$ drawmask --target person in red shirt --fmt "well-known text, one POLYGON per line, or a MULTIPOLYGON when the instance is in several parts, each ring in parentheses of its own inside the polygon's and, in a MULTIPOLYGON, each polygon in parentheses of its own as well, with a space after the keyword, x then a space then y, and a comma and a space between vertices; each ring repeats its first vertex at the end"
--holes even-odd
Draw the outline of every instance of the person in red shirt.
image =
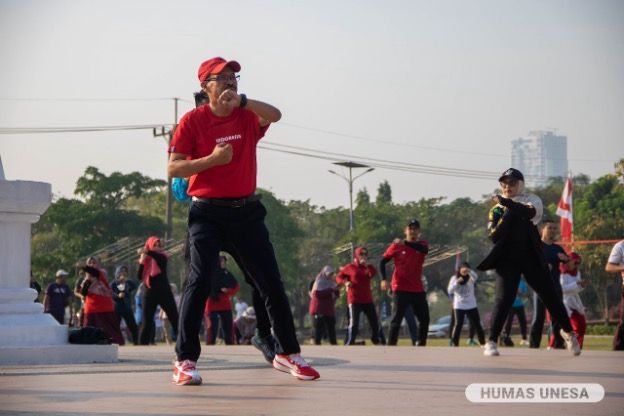
POLYGON ((213 278, 213 284, 211 288, 211 293, 206 303, 205 310, 205 320, 207 328, 206 335, 206 345, 214 345, 219 332, 219 320, 221 324, 222 335, 224 342, 228 345, 234 344, 234 337, 232 307, 231 299, 240 289, 240 285, 226 267, 227 267, 227 258, 221 254, 220 259, 220 266, 221 270, 217 272, 213 278))
POLYGON ((335 326, 335 303, 339 295, 339 290, 336 284, 334 277, 335 272, 331 266, 325 265, 313 282, 309 293, 310 297, 309 312, 313 319, 314 327, 315 331, 314 340, 315 345, 320 345, 325 332, 329 338, 330 344, 337 345, 335 326))
POLYGON ((373 300, 371 288, 371 279, 378 273, 374 266, 368 264, 368 251, 366 247, 358 247, 355 251, 355 257, 353 262, 342 267, 336 276, 336 280, 339 285, 345 285, 347 292, 347 300, 349 311, 349 324, 345 341, 345 345, 354 345, 358 332, 360 312, 364 312, 371 328, 371 340, 375 345, 380 343, 380 332, 379 323, 373 300))
POLYGON ((303 380, 319 379, 319 374, 301 356, 291 310, 264 219, 267 212, 256 193, 256 146, 271 124, 281 118, 280 110, 269 104, 247 98, 245 94, 238 94, 240 63, 216 57, 201 63, 198 72, 199 82, 209 101, 184 115, 176 129, 169 147, 170 156, 168 170, 170 177, 190 177, 187 193, 192 197, 188 220, 190 252, 190 270, 180 307, 180 330, 176 346, 177 361, 174 365, 172 381, 178 385, 201 384, 202 380, 195 365, 200 355, 199 325, 211 285, 211 276, 219 269, 219 251, 228 244, 236 251, 264 301, 272 323, 278 350, 273 362, 273 367, 303 380))
POLYGON ((403 241, 395 240, 386 250, 380 263, 381 277, 382 275, 381 288, 384 291, 388 290, 388 284, 386 276, 386 264, 392 260, 394 261, 394 270, 391 281, 391 288, 394 300, 393 311, 388 339, 388 345, 397 345, 399 330, 406 308, 409 304, 419 323, 417 346, 426 346, 429 322, 429 311, 422 274, 424 261, 429 249, 427 241, 420 240, 421 232, 420 223, 412 218, 404 229, 405 237, 403 241))
POLYGON ((84 326, 90 326, 102 329, 112 340, 114 344, 124 345, 125 342, 119 326, 119 319, 115 313, 112 296, 112 291, 107 280, 107 275, 104 269, 100 267, 98 260, 94 257, 90 257, 81 269, 85 273, 85 277, 80 284, 78 289, 81 296, 84 300, 84 326))

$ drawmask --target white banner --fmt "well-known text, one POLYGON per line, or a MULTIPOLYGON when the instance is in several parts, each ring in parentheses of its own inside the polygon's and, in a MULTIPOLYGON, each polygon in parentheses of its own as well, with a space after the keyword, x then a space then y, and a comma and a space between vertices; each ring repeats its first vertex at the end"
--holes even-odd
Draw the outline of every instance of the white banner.
POLYGON ((472 402, 479 403, 593 403, 601 401, 605 394, 604 389, 600 384, 592 383, 491 383, 481 384, 475 383, 467 386, 465 393, 467 399, 472 402))

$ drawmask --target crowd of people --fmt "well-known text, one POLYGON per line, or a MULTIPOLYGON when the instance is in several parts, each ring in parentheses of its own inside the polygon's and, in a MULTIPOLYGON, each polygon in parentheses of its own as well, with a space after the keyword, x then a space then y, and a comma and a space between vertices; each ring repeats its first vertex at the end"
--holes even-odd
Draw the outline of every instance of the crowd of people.
MULTIPOLYGON (((68 272, 61 269, 56 272, 55 280, 46 287, 43 299, 44 309, 60 323, 65 323, 68 308, 69 324, 76 327, 90 326, 102 329, 114 342, 123 345, 125 341, 120 328, 126 329, 126 338, 136 345, 154 344, 156 333, 160 332, 166 344, 175 342, 178 329, 178 307, 180 300, 176 286, 167 279, 167 254, 158 237, 149 237, 140 253, 136 279, 129 278, 128 267, 124 265, 116 266, 114 279, 108 282, 106 271, 96 257, 89 257, 80 268, 82 275, 72 292, 67 283, 68 272), (76 298, 80 301, 80 308, 73 305, 76 298)), ((379 264, 381 272, 380 288, 392 296, 392 312, 387 340, 378 316, 372 289, 372 281, 378 275, 377 268, 368 262, 369 254, 365 246, 355 248, 353 262, 344 265, 336 272, 331 265, 324 266, 309 286, 310 303, 309 310, 313 327, 313 343, 319 346, 325 338, 334 346, 338 343, 336 333, 336 303, 341 295, 341 287, 346 292, 348 323, 345 329, 344 345, 365 343, 357 340, 361 312, 367 317, 372 344, 396 345, 402 322, 411 318, 417 320, 414 345, 426 346, 429 323, 429 312, 422 268, 429 244, 420 238, 420 223, 412 218, 404 229, 405 239, 395 239, 384 253, 379 264), (387 281, 386 266, 392 260, 395 264, 390 286, 387 281)), ((251 344, 257 329, 256 310, 240 299, 232 300, 241 287, 227 267, 228 257, 221 253, 217 271, 212 277, 211 291, 204 305, 205 344, 214 345, 219 339, 225 344, 251 344)), ((541 245, 549 276, 558 297, 562 302, 580 350, 583 344, 586 327, 585 309, 579 294, 589 283, 580 273, 581 256, 575 252, 567 252, 555 242, 557 228, 552 220, 544 220, 541 226, 541 245)), ((449 280, 447 290, 452 306, 452 320, 448 333, 450 346, 458 346, 465 318, 470 322, 469 343, 474 343, 475 332, 480 346, 487 347, 475 293, 478 275, 467 262, 462 262, 449 280)), ((518 320, 522 344, 539 349, 547 315, 545 307, 536 291, 534 295, 533 320, 528 332, 524 301, 529 292, 523 276, 519 282, 498 341, 500 345, 512 346, 511 329, 514 318, 518 320)), ((559 322, 549 317, 550 323, 548 349, 565 348, 565 339, 561 336, 559 322)), ((608 262, 607 269, 617 268, 622 244, 617 243, 608 262)), ((614 340, 614 349, 621 349, 621 324, 614 340)))
MULTIPOLYGON (((153 236, 148 238, 138 257, 136 279, 130 278, 127 265, 120 265, 115 268, 115 277, 109 283, 106 270, 96 257, 89 257, 79 268, 79 274, 73 291, 67 283, 69 272, 59 269, 56 273, 55 280, 46 287, 43 298, 44 312, 50 314, 60 323, 76 328, 92 327, 100 329, 116 344, 124 345, 127 339, 135 345, 154 345, 158 337, 168 344, 175 342, 178 331, 180 297, 175 284, 169 282, 167 275, 167 260, 169 256, 158 237, 153 236)), ((226 267, 227 258, 221 255, 222 273, 214 277, 216 289, 206 303, 204 325, 207 344, 214 344, 218 333, 225 344, 248 343, 256 328, 254 308, 245 306, 243 311, 233 318, 231 298, 240 287, 226 267)), ((41 286, 31 277, 31 287, 41 293, 41 286)))
MULTIPOLYGON (((127 322, 135 343, 147 344, 154 333, 153 316, 158 305, 165 312, 176 341, 172 381, 175 385, 195 385, 203 383, 196 364, 200 356, 200 326, 204 315, 210 326, 207 342, 212 343, 219 334, 215 323, 220 323, 222 337, 227 344, 237 339, 254 345, 274 368, 302 380, 316 380, 321 375, 302 357, 291 310, 265 220, 267 212, 256 191, 256 147, 272 124, 280 120, 281 112, 270 104, 250 98, 238 91, 240 63, 215 57, 201 63, 197 74, 201 90, 196 96, 197 107, 183 116, 169 145, 168 176, 183 180, 175 183, 174 192, 189 200, 188 229, 188 275, 177 306, 167 275, 168 255, 157 237, 149 237, 140 255, 138 276, 142 315, 138 332, 127 322), (255 335, 244 324, 231 326, 231 296, 239 289, 224 270, 221 252, 228 252, 237 263, 252 291, 254 308, 245 310, 246 319, 256 318, 255 335)), ((543 208, 540 198, 525 191, 523 174, 512 167, 499 177, 500 192, 489 215, 489 236, 493 244, 490 253, 476 268, 481 271, 494 271, 496 290, 488 339, 481 326, 474 291, 477 276, 467 264, 463 264, 450 279, 448 290, 453 299, 454 326, 451 332, 451 345, 458 345, 464 317, 468 317, 486 356, 498 356, 497 342, 509 336, 509 319, 522 277, 535 293, 538 307, 549 312, 551 320, 558 330, 553 333, 553 346, 559 340, 575 355, 579 355, 583 339, 584 311, 577 292, 589 283, 579 277, 579 257, 557 250, 553 235, 540 239, 537 227, 542 221, 543 208)), ((358 247, 352 263, 342 266, 335 275, 331 267, 324 267, 310 288, 310 313, 313 317, 316 344, 325 336, 335 345, 335 303, 341 286, 346 290, 349 317, 345 345, 355 345, 361 312, 367 316, 372 344, 397 345, 403 317, 418 319, 418 329, 412 336, 413 344, 426 346, 430 316, 422 270, 430 246, 422 237, 418 220, 408 220, 404 230, 404 238, 394 240, 385 251, 377 268, 368 262, 369 253, 366 247, 358 247), (392 294, 392 313, 387 339, 379 322, 371 290, 371 282, 380 273, 380 289, 392 294), (394 267, 389 283, 386 268, 391 261, 394 267)), ((120 317, 130 320, 127 298, 131 285, 119 278, 114 292, 97 260, 90 258, 82 269, 84 276, 74 292, 84 303, 83 323, 100 326, 112 338, 123 343, 119 329, 120 317)), ((51 299, 56 295, 69 293, 62 285, 65 274, 60 269, 55 284, 47 293, 47 309, 59 316, 59 308, 67 303, 51 299)), ((606 268, 607 272, 624 274, 624 244, 622 240, 613 250, 606 268)), ((545 315, 538 313, 530 334, 530 346, 539 345, 545 315)), ((613 346, 622 350, 624 325, 620 321, 613 346)), ((519 306, 514 310, 519 317, 523 316, 519 306)))
MULTIPOLYGON (((127 265, 116 266, 114 279, 108 282, 106 271, 95 257, 89 257, 81 268, 83 275, 72 292, 67 283, 68 272, 61 269, 56 272, 55 280, 46 287, 43 299, 44 309, 60 323, 65 323, 68 308, 69 324, 76 327, 89 326, 100 328, 116 343, 123 345, 125 341, 120 328, 126 329, 126 338, 136 345, 154 344, 157 331, 168 345, 176 340, 179 298, 176 285, 168 281, 166 274, 166 253, 157 237, 149 237, 138 260, 137 280, 129 278, 127 265), (80 302, 80 308, 73 304, 76 297, 80 302), (144 320, 144 315, 154 318, 144 320)), ((336 303, 341 295, 341 287, 346 291, 348 322, 345 332, 344 345, 352 345, 365 342, 357 340, 360 313, 365 312, 373 344, 396 345, 398 330, 411 313, 417 321, 414 346, 426 345, 429 318, 422 267, 428 243, 419 240, 420 226, 417 220, 410 220, 405 230, 406 240, 395 240, 384 254, 379 266, 382 271, 381 287, 393 297, 393 309, 387 342, 374 302, 371 283, 378 270, 368 262, 368 250, 364 246, 355 248, 354 262, 342 266, 337 274, 331 265, 324 266, 309 286, 310 303, 309 308, 313 329, 313 343, 319 346, 324 338, 336 346, 336 303), (419 277, 420 284, 410 287, 400 282, 401 276, 409 276, 410 272, 399 259, 393 275, 393 281, 388 288, 384 268, 399 250, 403 258, 409 258, 410 249, 416 256, 410 265, 419 277), (418 300, 408 302, 409 310, 401 299, 411 296, 418 300)), ((225 344, 251 344, 257 328, 255 309, 240 299, 234 298, 241 286, 227 267, 227 257, 221 254, 219 271, 212 278, 211 292, 205 304, 204 325, 206 345, 214 345, 219 339, 225 344)), ((580 273, 581 256, 575 252, 568 253, 555 242, 556 226, 550 219, 542 223, 542 246, 550 277, 565 308, 580 348, 582 348, 586 327, 585 309, 579 294, 589 283, 580 273)), ((487 346, 475 294, 478 275, 467 262, 463 262, 449 280, 447 290, 452 306, 451 322, 448 333, 450 346, 458 346, 466 316, 470 326, 469 344, 487 346), (478 344, 473 341, 476 332, 478 344)), ((500 345, 514 346, 511 336, 512 321, 517 318, 522 344, 539 349, 547 313, 539 297, 535 292, 533 320, 528 332, 524 300, 528 295, 528 287, 522 277, 499 339, 500 345)), ((556 321, 550 319, 548 349, 564 348, 565 344, 556 321)), ((618 244, 606 267, 618 266, 618 244)), ((614 349, 618 348, 622 334, 615 336, 614 349)), ((32 279, 35 288, 39 285, 32 279)))

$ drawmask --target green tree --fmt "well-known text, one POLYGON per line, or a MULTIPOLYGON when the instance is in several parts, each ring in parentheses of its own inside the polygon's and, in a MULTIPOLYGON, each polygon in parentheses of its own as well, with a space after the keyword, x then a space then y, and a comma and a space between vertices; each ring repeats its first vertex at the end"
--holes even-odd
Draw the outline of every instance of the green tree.
POLYGON ((624 183, 624 159, 620 159, 615 165, 615 174, 619 179, 621 183, 624 183))
POLYGON ((133 172, 129 174, 123 174, 119 172, 113 172, 111 175, 107 176, 102 173, 95 167, 89 166, 78 180, 74 194, 82 197, 91 204, 109 208, 118 208, 130 197, 143 197, 162 190, 166 183, 162 180, 149 178, 137 172, 133 172))
POLYGON ((392 204, 392 192, 391 187, 388 181, 384 179, 384 182, 380 183, 377 194, 376 199, 376 204, 380 205, 387 204, 392 204))
MULTIPOLYGON (((605 175, 592 183, 587 187, 582 197, 574 201, 574 228, 575 240, 596 240, 619 239, 624 235, 624 186, 618 179, 617 175, 605 175)), ((590 304, 588 308, 601 310, 603 319, 608 323, 610 306, 618 303, 617 293, 620 285, 618 279, 614 279, 603 270, 610 251, 611 245, 599 244, 576 246, 575 250, 580 252, 583 258, 583 262, 581 268, 585 275, 591 278, 592 283, 582 296, 590 296, 593 292, 598 308, 590 304)))
POLYGON ((355 203, 357 208, 358 207, 369 206, 371 202, 370 197, 366 188, 363 188, 357 192, 356 197, 355 203))
POLYGON ((35 276, 47 276, 51 279, 51 273, 58 268, 72 269, 76 262, 96 250, 124 237, 145 237, 152 234, 161 235, 164 230, 164 222, 159 218, 120 207, 130 195, 140 196, 140 184, 150 185, 144 194, 149 195, 154 192, 160 182, 135 173, 124 175, 116 172, 109 176, 103 175, 95 168, 89 167, 78 181, 78 185, 75 192, 83 197, 84 201, 76 199, 61 198, 53 202, 33 228, 32 253, 32 268, 35 276))

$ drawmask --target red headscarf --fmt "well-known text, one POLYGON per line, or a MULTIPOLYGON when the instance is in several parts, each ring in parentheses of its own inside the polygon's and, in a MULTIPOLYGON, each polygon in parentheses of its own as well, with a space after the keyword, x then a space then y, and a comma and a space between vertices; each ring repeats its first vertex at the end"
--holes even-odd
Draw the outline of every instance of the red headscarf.
MULTIPOLYGON (((162 272, 156 261, 150 256, 146 255, 143 262, 143 281, 146 287, 149 288, 151 287, 151 278, 158 275, 162 272)), ((150 236, 147 240, 144 246, 144 251, 154 251, 162 254, 166 256, 167 254, 160 248, 156 248, 155 245, 156 243, 161 241, 159 237, 154 236, 150 236)))
POLYGON ((360 260, 362 251, 363 251, 368 254, 368 250, 366 247, 362 246, 356 248, 354 254, 354 263, 358 264, 359 265, 360 260))

